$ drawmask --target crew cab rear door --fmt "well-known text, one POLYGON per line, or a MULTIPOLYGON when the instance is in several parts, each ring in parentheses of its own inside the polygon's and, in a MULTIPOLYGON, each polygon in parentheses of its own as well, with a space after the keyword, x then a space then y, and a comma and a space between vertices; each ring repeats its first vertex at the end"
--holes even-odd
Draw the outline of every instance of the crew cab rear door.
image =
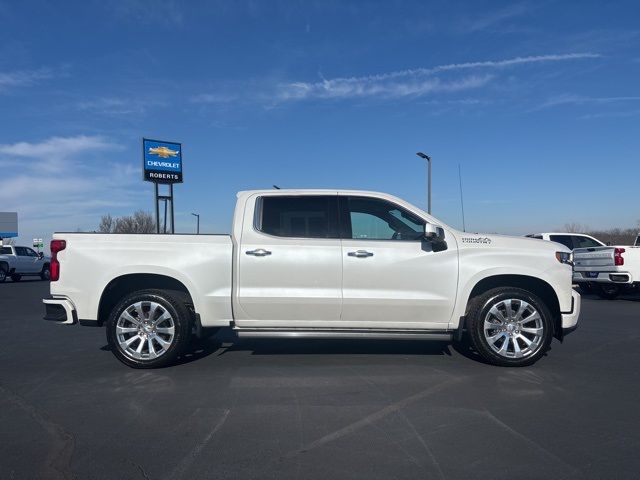
POLYGON ((457 245, 454 239, 445 237, 446 243, 434 243, 424 238, 425 221, 404 208, 384 199, 361 196, 340 195, 341 223, 342 227, 343 293, 342 321, 356 327, 411 329, 416 328, 446 329, 454 308, 457 289, 458 267, 457 245))
POLYGON ((329 327, 340 319, 342 299, 342 254, 338 228, 337 191, 335 195, 291 195, 265 194, 247 203, 237 254, 237 294, 234 311, 235 322, 240 327, 329 327))

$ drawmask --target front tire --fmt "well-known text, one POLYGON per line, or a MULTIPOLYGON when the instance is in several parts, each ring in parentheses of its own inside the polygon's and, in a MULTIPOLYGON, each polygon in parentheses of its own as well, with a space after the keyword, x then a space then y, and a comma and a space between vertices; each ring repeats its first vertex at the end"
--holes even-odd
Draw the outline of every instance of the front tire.
POLYGON ((484 360, 492 365, 518 367, 531 365, 544 355, 549 348, 552 340, 554 327, 552 317, 546 304, 534 294, 526 290, 513 287, 503 287, 490 290, 475 298, 468 314, 469 330, 472 345, 484 360))
POLYGON ((182 301, 178 301, 179 293, 163 290, 141 290, 124 297, 112 311, 107 322, 107 340, 114 355, 123 363, 134 368, 158 368, 173 364, 190 340, 190 318, 188 310, 182 301))

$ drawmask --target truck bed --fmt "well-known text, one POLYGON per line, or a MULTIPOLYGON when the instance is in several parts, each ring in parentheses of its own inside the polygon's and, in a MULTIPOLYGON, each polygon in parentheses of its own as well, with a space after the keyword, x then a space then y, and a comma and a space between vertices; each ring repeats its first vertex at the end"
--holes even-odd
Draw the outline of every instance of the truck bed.
POLYGON ((57 254, 61 265, 59 281, 51 283, 51 296, 73 297, 78 319, 90 322, 97 321, 101 294, 112 281, 127 275, 160 275, 177 280, 194 293, 193 300, 196 311, 201 312, 201 322, 203 326, 220 326, 229 325, 232 319, 231 308, 232 255, 233 249, 230 235, 150 234, 124 234, 68 233, 59 232, 53 234, 53 240, 66 240, 66 248, 57 254))

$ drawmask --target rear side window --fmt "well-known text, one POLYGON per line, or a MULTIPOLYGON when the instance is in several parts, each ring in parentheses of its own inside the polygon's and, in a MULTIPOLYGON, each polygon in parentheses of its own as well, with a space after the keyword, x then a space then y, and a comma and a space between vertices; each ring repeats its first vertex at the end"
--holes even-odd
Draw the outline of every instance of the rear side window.
POLYGON ((12 253, 12 251, 10 247, 1 247, 0 250, 0 255, 11 255, 12 253))
POLYGON ((337 196, 266 196, 259 199, 256 215, 256 226, 259 231, 270 235, 282 237, 311 238, 338 238, 338 213, 337 196))
POLYGON ((568 235, 552 235, 549 237, 551 241, 559 243, 563 245, 572 250, 574 249, 572 238, 572 236, 568 235))
POLYGON ((599 247, 603 245, 590 238, 582 236, 573 236, 574 248, 584 248, 599 247))
POLYGON ((19 256, 29 256, 25 247, 15 247, 16 255, 19 256))

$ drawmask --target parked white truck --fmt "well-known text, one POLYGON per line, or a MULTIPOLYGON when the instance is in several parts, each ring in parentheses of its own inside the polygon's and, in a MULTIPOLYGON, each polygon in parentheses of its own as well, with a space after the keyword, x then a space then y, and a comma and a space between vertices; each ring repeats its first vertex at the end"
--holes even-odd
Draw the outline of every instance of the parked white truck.
POLYGON ((8 245, 2 245, 0 248, 0 283, 3 283, 9 276, 14 282, 18 282, 24 276, 38 276, 43 280, 48 280, 50 275, 50 258, 28 247, 8 245))
POLYGON ((573 251, 574 259, 574 270, 573 281, 580 285, 587 283, 596 287, 595 291, 603 298, 612 300, 631 287, 640 287, 640 246, 605 246, 603 247, 581 248, 573 251))
POLYGON ((271 190, 239 192, 231 235, 134 235, 55 233, 52 240, 51 297, 44 300, 48 320, 106 327, 107 339, 115 356, 130 367, 145 368, 167 365, 178 357, 193 333, 199 334, 222 327, 231 327, 239 337, 388 338, 451 341, 467 335, 474 349, 489 363, 506 366, 529 366, 545 354, 554 336, 559 339, 577 326, 581 297, 571 287, 570 251, 561 245, 525 238, 465 233, 450 228, 413 205, 387 194, 358 191, 297 190, 271 190))

